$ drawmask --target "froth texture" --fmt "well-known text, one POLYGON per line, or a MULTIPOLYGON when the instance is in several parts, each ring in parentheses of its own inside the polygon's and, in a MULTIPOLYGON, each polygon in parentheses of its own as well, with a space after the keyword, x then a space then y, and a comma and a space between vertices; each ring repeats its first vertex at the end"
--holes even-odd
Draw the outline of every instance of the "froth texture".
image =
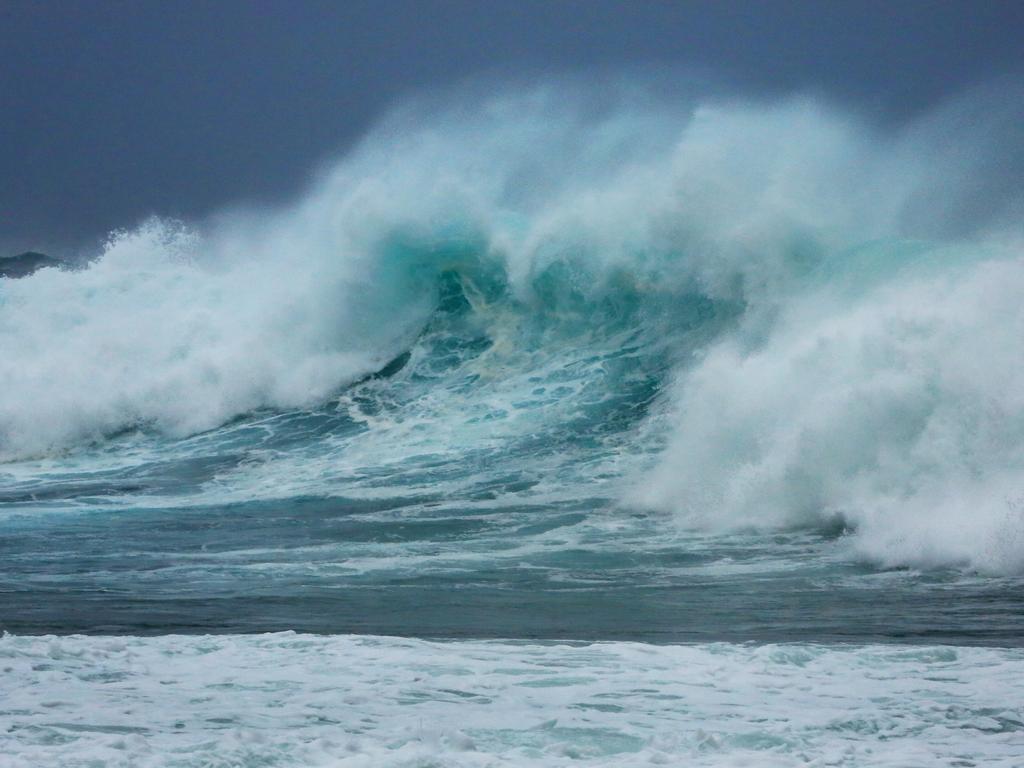
POLYGON ((1018 446, 1024 434, 1024 334, 1024 310, 1018 298, 1024 286, 1024 263, 1010 259, 903 276, 852 296, 832 285, 803 295, 786 306, 766 339, 752 343, 733 337, 716 344, 677 382, 671 440, 645 492, 646 501, 678 512, 687 522, 709 527, 788 526, 839 521, 853 529, 856 550, 888 565, 966 565, 982 571, 1017 571, 1024 565, 1024 523, 1020 511, 1024 458, 1018 446))
POLYGON ((0 637, 9 727, 0 733, 1 765, 22 768, 57 762, 63 766, 312 766, 626 766, 683 764, 693 766, 856 766, 959 765, 968 762, 1008 768, 1019 764, 1023 659, 1019 650, 854 646, 835 648, 796 644, 757 647, 737 645, 654 646, 637 643, 554 645, 505 642, 442 643, 383 637, 323 637, 288 633, 257 636, 114 638, 0 637))

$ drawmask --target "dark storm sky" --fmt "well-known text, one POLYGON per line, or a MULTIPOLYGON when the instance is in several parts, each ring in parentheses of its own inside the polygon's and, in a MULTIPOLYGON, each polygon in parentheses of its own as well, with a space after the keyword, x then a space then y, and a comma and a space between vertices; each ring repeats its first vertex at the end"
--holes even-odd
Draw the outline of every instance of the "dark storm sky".
POLYGON ((392 0, 160 2, 0 0, 0 249, 78 245, 154 212, 193 218, 234 200, 282 198, 300 188, 319 159, 352 143, 401 94, 486 73, 572 72, 650 64, 707 69, 749 90, 772 91, 813 88, 897 121, 973 83, 1020 70, 1024 60, 1024 1, 992 0, 974 2, 912 1, 609 2, 601 0, 392 0))

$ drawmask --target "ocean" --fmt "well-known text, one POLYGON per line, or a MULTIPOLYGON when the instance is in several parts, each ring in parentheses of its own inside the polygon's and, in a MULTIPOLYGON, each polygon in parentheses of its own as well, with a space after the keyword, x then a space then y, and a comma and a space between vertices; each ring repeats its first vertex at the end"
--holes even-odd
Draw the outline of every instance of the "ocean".
POLYGON ((809 97, 758 104, 730 98, 586 100, 554 86, 444 106, 428 102, 400 108, 286 206, 232 208, 199 223, 157 218, 118 232, 73 269, 46 268, 0 287, 0 766, 474 766, 527 765, 862 766, 1022 766, 1024 755, 1024 273, 1018 211, 993 165, 998 124, 970 130, 962 104, 900 128, 880 126, 809 97))

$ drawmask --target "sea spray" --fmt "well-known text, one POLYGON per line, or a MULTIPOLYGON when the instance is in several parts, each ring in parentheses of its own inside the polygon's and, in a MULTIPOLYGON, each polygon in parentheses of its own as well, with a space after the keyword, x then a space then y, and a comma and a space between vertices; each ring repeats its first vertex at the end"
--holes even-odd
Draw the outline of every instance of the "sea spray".
POLYGON ((115 236, 86 268, 0 282, 0 453, 7 461, 86 452, 131 432, 194 449, 195 434, 265 420, 305 423, 305 410, 336 426, 319 430, 316 450, 251 452, 229 477, 252 494, 342 493, 375 471, 419 492, 476 472, 476 486, 528 489, 547 477, 570 498, 598 483, 627 506, 670 513, 681 526, 717 529, 842 525, 854 532, 857 550, 884 564, 947 565, 1009 573, 1021 568, 1019 406, 1022 270, 1013 215, 1020 191, 990 161, 1004 141, 1005 110, 949 139, 964 110, 950 108, 903 127, 880 127, 807 97, 755 104, 735 98, 609 99, 596 111, 562 85, 456 103, 450 109, 402 110, 322 176, 303 198, 277 211, 234 210, 191 225, 155 220, 115 236), (267 473, 266 461, 288 466, 273 483, 246 483, 247 471, 267 473), (498 482, 515 461, 524 480, 498 482))

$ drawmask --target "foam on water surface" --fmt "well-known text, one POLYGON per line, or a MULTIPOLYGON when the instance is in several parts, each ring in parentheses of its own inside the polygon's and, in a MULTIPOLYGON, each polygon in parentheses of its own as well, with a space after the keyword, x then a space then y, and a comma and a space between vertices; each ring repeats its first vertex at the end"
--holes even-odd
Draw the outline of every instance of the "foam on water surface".
POLYGON ((1024 653, 1018 650, 883 646, 824 646, 811 644, 654 646, 636 643, 534 644, 519 642, 443 642, 367 636, 325 637, 285 633, 253 636, 74 637, 4 636, 0 641, 4 681, 0 765, 10 768, 66 767, 357 766, 644 765, 733 766, 1019 766, 1024 753, 1024 653))

